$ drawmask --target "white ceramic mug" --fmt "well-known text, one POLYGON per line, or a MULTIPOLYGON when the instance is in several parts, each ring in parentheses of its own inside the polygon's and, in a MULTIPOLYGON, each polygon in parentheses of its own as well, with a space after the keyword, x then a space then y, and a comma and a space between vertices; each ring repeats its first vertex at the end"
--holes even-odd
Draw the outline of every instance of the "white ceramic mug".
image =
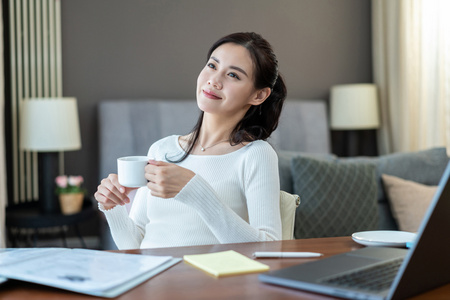
POLYGON ((118 180, 121 185, 127 187, 141 187, 147 185, 147 180, 145 177, 145 167, 148 163, 149 158, 145 156, 128 156, 126 157, 122 157, 117 159, 118 173, 118 180))

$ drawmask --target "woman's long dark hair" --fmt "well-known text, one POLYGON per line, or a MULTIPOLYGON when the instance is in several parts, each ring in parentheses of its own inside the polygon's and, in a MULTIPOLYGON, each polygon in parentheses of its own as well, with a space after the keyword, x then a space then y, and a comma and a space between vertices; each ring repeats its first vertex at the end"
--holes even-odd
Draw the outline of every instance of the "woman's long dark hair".
MULTIPOLYGON (((271 46, 261 35, 251 32, 243 32, 228 35, 220 39, 212 45, 208 52, 207 61, 215 49, 224 44, 229 43, 233 43, 245 47, 249 52, 253 61, 255 78, 254 86, 256 89, 271 88, 271 94, 262 104, 251 106, 243 118, 240 120, 231 133, 229 139, 231 145, 235 145, 245 142, 251 142, 257 140, 266 140, 277 127, 280 115, 287 92, 284 81, 278 70, 278 62, 271 46)), ((199 138, 200 131, 202 124, 204 112, 201 112, 197 122, 193 130, 185 153, 177 162, 183 161, 192 151, 199 138)))

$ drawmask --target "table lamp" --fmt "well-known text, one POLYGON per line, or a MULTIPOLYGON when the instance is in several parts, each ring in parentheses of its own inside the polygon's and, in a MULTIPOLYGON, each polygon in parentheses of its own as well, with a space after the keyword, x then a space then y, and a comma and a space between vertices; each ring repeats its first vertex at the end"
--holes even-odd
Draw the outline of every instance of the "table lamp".
POLYGON ((75 98, 30 98, 23 100, 21 104, 20 123, 20 146, 22 150, 34 151, 38 152, 39 196, 40 206, 42 213, 54 213, 58 212, 58 203, 54 192, 55 186, 55 179, 58 175, 58 153, 64 151, 81 149, 81 143, 79 123, 77 106, 77 102, 75 98))
POLYGON ((357 130, 375 129, 379 127, 380 123, 379 118, 377 90, 375 84, 347 84, 345 85, 336 85, 331 88, 330 105, 330 127, 334 130, 349 130, 349 156, 357 155, 359 146, 358 139, 358 134, 357 130))

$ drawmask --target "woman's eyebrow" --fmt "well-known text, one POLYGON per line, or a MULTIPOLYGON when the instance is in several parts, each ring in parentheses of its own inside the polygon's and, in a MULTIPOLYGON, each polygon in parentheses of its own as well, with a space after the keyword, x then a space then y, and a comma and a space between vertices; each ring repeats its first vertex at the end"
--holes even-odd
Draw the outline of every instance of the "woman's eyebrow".
MULTIPOLYGON (((230 66, 230 68, 238 71, 242 73, 246 76, 248 77, 248 75, 242 68, 235 66, 230 66)), ((215 61, 220 64, 220 60, 218 58, 211 56, 211 59, 215 61)))

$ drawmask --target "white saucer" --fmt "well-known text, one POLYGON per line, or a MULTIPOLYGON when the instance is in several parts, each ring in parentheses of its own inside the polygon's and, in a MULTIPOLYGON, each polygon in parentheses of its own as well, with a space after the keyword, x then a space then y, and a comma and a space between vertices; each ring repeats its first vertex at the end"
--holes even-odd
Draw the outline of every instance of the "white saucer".
POLYGON ((396 247, 406 247, 406 243, 410 242, 414 242, 417 235, 416 233, 407 232, 401 231, 397 231, 383 230, 381 231, 369 231, 357 232, 352 234, 352 239, 356 242, 363 245, 368 246, 373 246, 396 247))

